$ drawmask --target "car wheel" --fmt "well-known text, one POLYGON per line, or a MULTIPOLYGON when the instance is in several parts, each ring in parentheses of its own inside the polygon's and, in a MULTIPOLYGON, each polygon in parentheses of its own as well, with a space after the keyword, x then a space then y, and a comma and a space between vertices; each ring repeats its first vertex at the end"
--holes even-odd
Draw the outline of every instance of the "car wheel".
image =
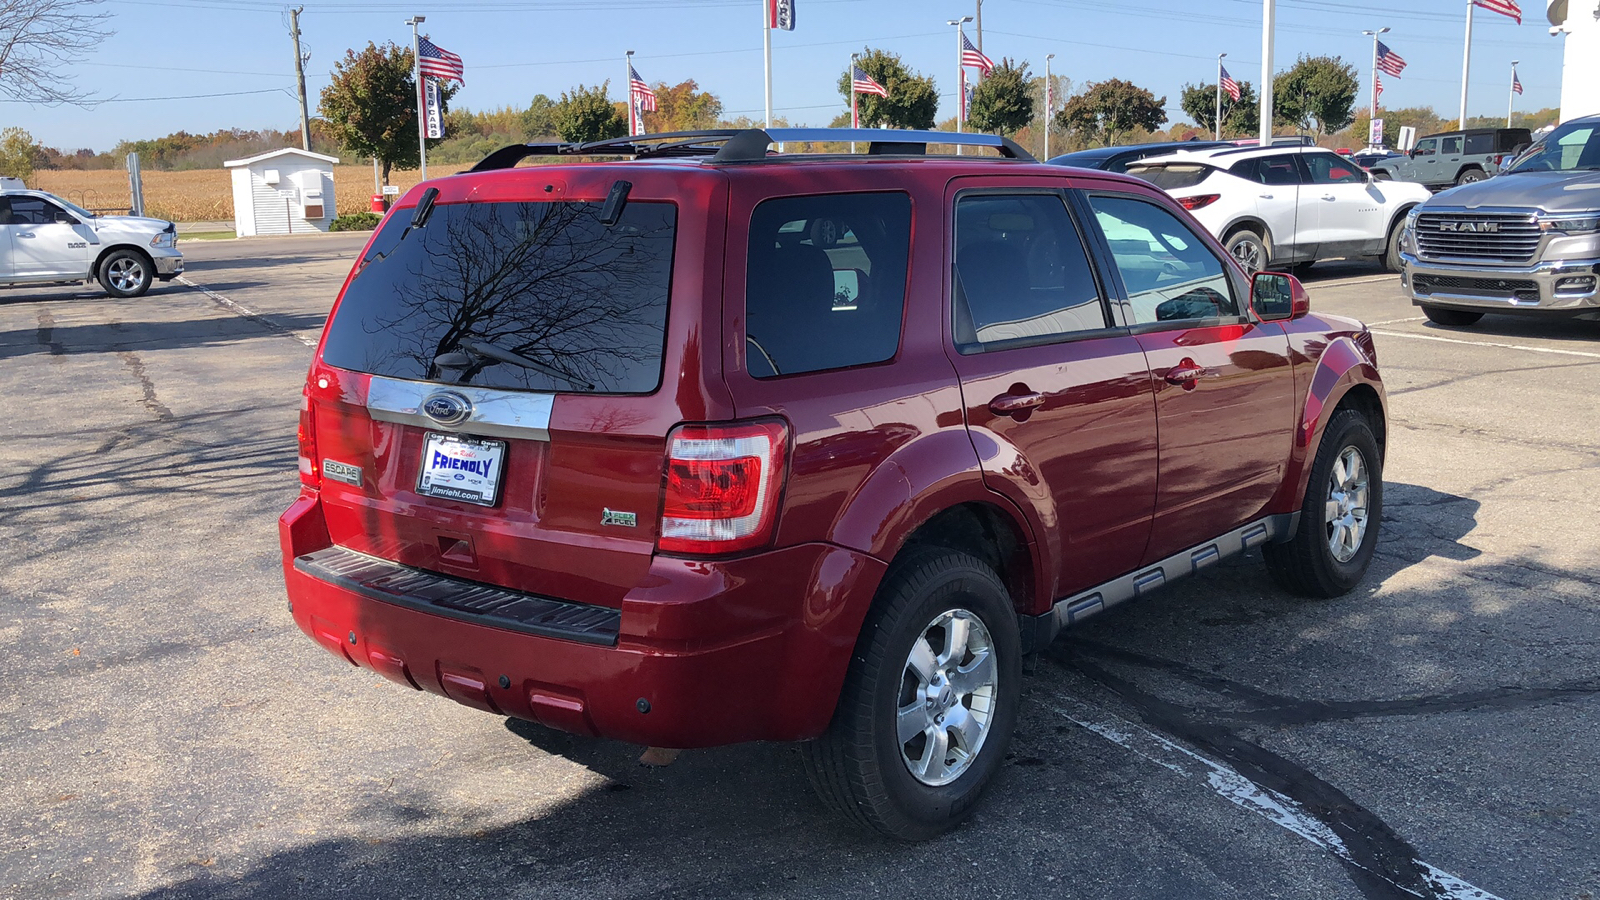
POLYGON ((1459 174, 1455 183, 1458 185, 1478 182, 1486 179, 1487 175, 1483 170, 1476 168, 1468 168, 1459 174))
POLYGON ((1386 271, 1394 273, 1400 272, 1402 267, 1401 253, 1401 239, 1404 227, 1404 216, 1397 219, 1391 228, 1386 243, 1386 249, 1382 259, 1383 265, 1386 271))
POLYGON ((1372 175, 1374 181, 1390 181, 1394 179, 1390 172, 1383 170, 1373 170, 1372 175))
POLYGON ((127 249, 114 251, 103 260, 96 278, 105 291, 113 297, 122 298, 138 297, 147 292, 153 280, 153 266, 137 252, 127 249))
POLYGON ((1482 317, 1483 313, 1450 309, 1431 306, 1423 306, 1422 309, 1427 319, 1436 324, 1451 327, 1464 327, 1473 325, 1482 317))
POLYGON ((1326 430, 1312 468, 1297 530, 1288 542, 1264 545, 1263 552, 1271 575, 1284 589, 1303 596, 1327 598, 1347 593, 1363 578, 1372 560, 1382 515, 1382 462, 1370 423, 1360 412, 1348 409, 1336 412, 1326 430))
POLYGON ((811 782, 826 804, 858 824, 904 841, 928 839, 957 826, 971 811, 1004 758, 1017 715, 1021 677, 1019 628, 1009 595, 992 569, 967 553, 927 549, 897 563, 886 578, 858 640, 832 722, 823 737, 804 745, 803 759, 811 782))
POLYGON ((1243 267, 1247 274, 1253 274, 1266 268, 1270 259, 1268 245, 1262 236, 1249 229, 1241 229, 1231 234, 1224 245, 1229 254, 1243 267))

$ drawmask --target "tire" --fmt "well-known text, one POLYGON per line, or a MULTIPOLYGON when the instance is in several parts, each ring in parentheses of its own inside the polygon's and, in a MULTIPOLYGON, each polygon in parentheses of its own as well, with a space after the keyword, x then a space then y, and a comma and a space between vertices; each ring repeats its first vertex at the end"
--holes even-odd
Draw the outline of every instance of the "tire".
POLYGON ((1336 412, 1328 425, 1313 464, 1297 530, 1288 542, 1264 545, 1263 550, 1269 572, 1282 588, 1300 596, 1328 598, 1346 594, 1365 576, 1373 556, 1382 517, 1382 461, 1371 425, 1359 411, 1347 409, 1336 412))
POLYGON ((1227 238, 1224 244, 1226 250, 1244 269, 1250 275, 1263 270, 1269 265, 1271 257, 1269 245, 1261 235, 1248 228, 1242 228, 1231 233, 1227 238))
POLYGON ((1488 176, 1482 169, 1475 167, 1470 167, 1460 172, 1456 179, 1455 184, 1459 185, 1479 182, 1485 180, 1488 176))
POLYGON ((1020 698, 1020 643, 1016 616, 1006 589, 990 567, 964 552, 931 549, 913 552, 890 570, 863 625, 832 722, 823 736, 802 746, 808 778, 825 803, 856 824, 904 841, 927 840, 951 829, 968 816, 1003 760, 1015 725, 1020 698), (930 756, 932 741, 943 738, 950 753, 930 756), (958 626, 966 634, 961 653, 951 653, 958 626), (906 741, 901 741, 900 720, 906 722, 906 741), (962 745, 975 752, 963 758, 962 745))
POLYGON ((1450 309, 1432 306, 1423 306, 1422 309, 1427 319, 1436 324, 1449 327, 1465 327, 1473 325, 1482 318, 1483 313, 1450 309))
POLYGON ((96 277, 104 290, 113 297, 128 298, 141 296, 147 292, 152 284, 154 273, 153 264, 138 252, 126 249, 113 251, 102 262, 96 277))
POLYGON ((1292 274, 1297 278, 1303 280, 1309 276, 1314 265, 1315 265, 1315 260, 1296 263, 1289 267, 1292 274))
POLYGON ((1372 175, 1374 181, 1390 181, 1394 179, 1391 173, 1385 170, 1373 170, 1372 175))
POLYGON ((1389 232, 1385 247, 1385 251, 1381 259, 1383 267, 1387 272, 1396 273, 1401 272, 1402 264, 1400 256, 1400 246, 1405 218, 1403 214, 1396 219, 1389 232))

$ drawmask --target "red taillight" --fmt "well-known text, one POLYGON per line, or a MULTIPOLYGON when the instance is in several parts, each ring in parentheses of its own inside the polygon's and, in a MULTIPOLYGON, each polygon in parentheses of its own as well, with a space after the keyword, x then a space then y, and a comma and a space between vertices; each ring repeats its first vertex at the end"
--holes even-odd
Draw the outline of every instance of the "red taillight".
POLYGON ((1177 198, 1179 204, 1187 210, 1194 210, 1202 208, 1211 204, 1220 198, 1220 194, 1206 194, 1177 198))
POLYGON ((302 484, 311 487, 321 487, 321 471, 317 451, 317 445, 309 384, 303 391, 298 431, 297 433, 299 452, 298 466, 302 484))
POLYGON ((725 425, 683 425, 673 431, 668 440, 659 549, 664 552, 690 554, 721 554, 762 546, 770 540, 777 515, 778 498, 783 485, 788 439, 787 425, 777 419, 725 425))

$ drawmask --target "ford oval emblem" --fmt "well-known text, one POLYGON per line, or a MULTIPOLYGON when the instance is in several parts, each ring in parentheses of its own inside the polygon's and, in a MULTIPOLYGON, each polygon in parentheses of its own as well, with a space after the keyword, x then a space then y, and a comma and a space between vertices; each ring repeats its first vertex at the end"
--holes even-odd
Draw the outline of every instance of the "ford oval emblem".
POLYGON ((466 422, 473 413, 473 404, 466 396, 453 391, 437 391, 426 397, 421 406, 422 412, 434 421, 443 426, 455 426, 466 422))

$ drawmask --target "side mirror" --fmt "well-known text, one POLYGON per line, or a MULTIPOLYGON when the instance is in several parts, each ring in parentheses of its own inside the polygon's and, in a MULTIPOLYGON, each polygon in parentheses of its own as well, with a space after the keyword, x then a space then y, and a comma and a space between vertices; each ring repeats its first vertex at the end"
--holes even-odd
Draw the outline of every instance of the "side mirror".
POLYGON ((1264 322, 1289 320, 1305 316, 1310 310, 1309 297, 1302 283, 1290 274, 1272 272, 1258 272, 1252 278, 1251 307, 1258 319, 1264 322))

